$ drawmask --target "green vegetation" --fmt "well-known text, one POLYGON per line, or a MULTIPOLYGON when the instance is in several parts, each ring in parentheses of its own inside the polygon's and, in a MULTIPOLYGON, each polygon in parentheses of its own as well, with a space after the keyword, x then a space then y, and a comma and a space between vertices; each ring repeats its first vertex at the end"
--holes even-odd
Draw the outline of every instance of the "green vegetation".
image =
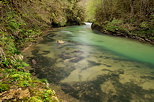
POLYGON ((84 19, 84 13, 82 9, 76 0, 35 0, 4 0, 0 1, 0 101, 16 101, 21 102, 19 101, 34 102, 59 102, 59 100, 56 96, 55 92, 48 87, 48 82, 44 80, 43 81, 36 78, 29 73, 28 69, 29 65, 24 62, 24 57, 22 56, 20 51, 26 47, 33 42, 35 42, 39 36, 40 37, 43 33, 42 32, 50 28, 64 26, 74 24, 72 25, 78 24, 82 24, 82 23, 84 19))
MULTIPOLYGON (((132 38, 137 39, 141 41, 145 41, 149 42, 153 44, 154 42, 153 37, 154 39, 154 19, 153 15, 154 3, 152 0, 144 1, 146 0, 101 0, 97 7, 95 14, 95 19, 92 28, 95 29, 100 30, 100 31, 114 35, 122 36, 132 38)), ((93 2, 94 4, 94 1, 93 2)))
POLYGON ((86 9, 86 21, 88 21, 93 22, 95 19, 95 15, 97 11, 96 11, 99 4, 100 6, 101 0, 88 0, 87 3, 87 5, 85 9, 86 9))
POLYGON ((106 25, 104 27, 105 30, 108 31, 115 32, 117 30, 125 30, 121 28, 123 27, 120 27, 123 22, 122 20, 114 19, 110 22, 108 21, 106 21, 106 25))
POLYGON ((4 100, 17 101, 36 102, 59 102, 58 98, 55 96, 55 92, 48 87, 46 83, 44 83, 41 81, 37 79, 32 77, 31 74, 25 71, 19 71, 15 69, 4 69, 0 68, 0 73, 2 77, 0 79, 2 82, 0 84, 0 100, 4 100))
POLYGON ((8 90, 9 89, 9 85, 7 84, 0 83, 0 92, 3 92, 8 90))

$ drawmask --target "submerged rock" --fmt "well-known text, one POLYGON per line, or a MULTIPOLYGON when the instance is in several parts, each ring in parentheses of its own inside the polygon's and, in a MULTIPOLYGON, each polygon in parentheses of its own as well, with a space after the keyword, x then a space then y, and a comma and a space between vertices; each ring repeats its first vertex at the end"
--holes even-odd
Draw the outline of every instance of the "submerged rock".
POLYGON ((59 44, 63 44, 66 43, 62 40, 57 40, 56 42, 59 44))

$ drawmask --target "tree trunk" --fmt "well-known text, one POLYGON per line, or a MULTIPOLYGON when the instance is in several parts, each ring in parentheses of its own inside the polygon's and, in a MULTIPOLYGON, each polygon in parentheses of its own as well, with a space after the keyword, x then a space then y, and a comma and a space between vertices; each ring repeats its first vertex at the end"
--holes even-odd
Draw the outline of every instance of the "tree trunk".
POLYGON ((134 1, 136 0, 130 0, 130 5, 131 11, 130 16, 133 17, 134 15, 134 1))

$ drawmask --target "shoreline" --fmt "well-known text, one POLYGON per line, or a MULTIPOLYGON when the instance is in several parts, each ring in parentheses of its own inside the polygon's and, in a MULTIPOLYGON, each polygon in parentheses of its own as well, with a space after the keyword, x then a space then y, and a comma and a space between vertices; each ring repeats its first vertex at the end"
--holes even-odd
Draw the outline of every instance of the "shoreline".
POLYGON ((147 38, 134 35, 135 34, 130 35, 130 34, 118 31, 119 32, 109 32, 111 31, 105 32, 104 33, 103 28, 93 23, 92 24, 91 28, 95 33, 95 31, 100 33, 103 34, 117 37, 125 38, 133 40, 146 44, 154 45, 154 40, 151 40, 147 38))

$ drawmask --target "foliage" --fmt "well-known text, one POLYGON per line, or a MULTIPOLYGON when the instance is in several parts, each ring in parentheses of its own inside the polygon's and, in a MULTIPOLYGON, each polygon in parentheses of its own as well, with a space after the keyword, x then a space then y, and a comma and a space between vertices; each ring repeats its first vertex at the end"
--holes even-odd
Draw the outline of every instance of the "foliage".
POLYGON ((14 43, 14 37, 9 35, 8 34, 4 32, 0 32, 1 34, 0 43, 1 47, 0 48, 1 58, 1 62, 0 64, 3 69, 3 67, 7 68, 5 67, 11 68, 22 69, 22 68, 27 66, 29 65, 24 62, 23 61, 23 57, 17 49, 14 43))
POLYGON ((41 102, 43 101, 39 98, 41 97, 35 96, 34 97, 30 97, 28 101, 31 102, 41 102))
MULTIPOLYGON (((95 21, 93 25, 99 25, 97 26, 101 27, 101 31, 106 32, 113 32, 117 34, 118 32, 121 35, 134 38, 134 36, 136 36, 135 38, 139 38, 147 40, 145 41, 153 42, 153 38, 154 34, 153 30, 154 24, 153 16, 154 2, 151 1, 153 0, 101 0, 100 4, 98 4, 96 9, 95 16, 95 21), (119 24, 119 21, 123 21, 122 23, 120 22, 119 24)), ((115 35, 114 33, 113 35, 115 35)))
MULTIPOLYGON (((39 80, 33 77, 28 71, 27 67, 29 66, 28 64, 24 62, 23 57, 21 54, 20 50, 24 48, 30 44, 32 42, 36 41, 36 40, 42 33, 42 31, 49 28, 49 25, 53 26, 57 25, 58 27, 60 26, 64 26, 71 23, 76 24, 80 24, 83 22, 84 18, 84 13, 82 9, 78 4, 78 0, 38 0, 2 0, 0 3, 0 58, 0 93, 3 93, 2 97, 10 95, 9 99, 4 100, 7 101, 23 101, 28 102, 26 101, 33 102, 59 102, 58 98, 56 96, 55 92, 48 87, 47 84, 48 84, 47 80, 39 80), (20 92, 25 92, 25 88, 27 96, 20 98, 20 92), (30 94, 30 98, 29 96, 28 94, 30 94)), ((2 98, 0 96, 0 102, 2 98)))
POLYGON ((90 21, 91 22, 95 21, 95 15, 97 11, 96 10, 99 4, 100 5, 101 4, 101 0, 88 0, 86 6, 87 4, 86 9, 86 21, 90 21))
MULTIPOLYGON (((7 92, 8 90, 8 93, 5 93, 8 94, 9 92, 11 88, 13 91, 15 87, 17 89, 22 88, 20 89, 22 92, 22 89, 29 88, 28 90, 30 90, 31 94, 31 98, 25 97, 21 100, 28 102, 26 101, 31 102, 59 102, 58 98, 54 95, 56 95, 54 90, 52 90, 46 86, 46 84, 41 82, 41 81, 32 77, 30 73, 23 71, 19 71, 15 69, 2 69, 0 68, 1 73, 2 77, 1 76, 0 80, 4 80, 1 82, 0 83, 0 92, 4 92, 4 95, 6 90, 7 92)), ((16 98, 17 101, 19 101, 18 96, 19 95, 16 95, 12 98, 16 98)), ((11 101, 14 99, 10 98, 10 102, 11 101)), ((11 96, 13 93, 11 94, 10 92, 11 96)))
POLYGON ((85 17, 84 10, 82 6, 78 4, 78 0, 70 0, 68 4, 68 6, 65 10, 67 15, 66 14, 67 20, 67 24, 70 25, 79 25, 83 23, 85 17))
POLYGON ((149 1, 137 0, 102 0, 100 7, 99 5, 97 6, 99 6, 97 10, 98 12, 96 13, 96 17, 100 16, 103 17, 103 20, 112 20, 114 18, 118 19, 123 18, 127 20, 128 19, 133 18, 138 21, 140 20, 144 20, 149 17, 150 17, 151 13, 152 15, 154 3, 150 0, 149 1))
POLYGON ((140 27, 145 28, 149 28, 149 26, 147 22, 142 22, 140 25, 140 27))
POLYGON ((114 19, 110 22, 108 21, 107 21, 105 26, 104 24, 104 28, 105 30, 114 32, 122 29, 123 28, 119 26, 124 22, 121 20, 114 19))
POLYGON ((9 85, 8 84, 4 84, 0 82, 0 92, 3 92, 9 90, 9 85))

